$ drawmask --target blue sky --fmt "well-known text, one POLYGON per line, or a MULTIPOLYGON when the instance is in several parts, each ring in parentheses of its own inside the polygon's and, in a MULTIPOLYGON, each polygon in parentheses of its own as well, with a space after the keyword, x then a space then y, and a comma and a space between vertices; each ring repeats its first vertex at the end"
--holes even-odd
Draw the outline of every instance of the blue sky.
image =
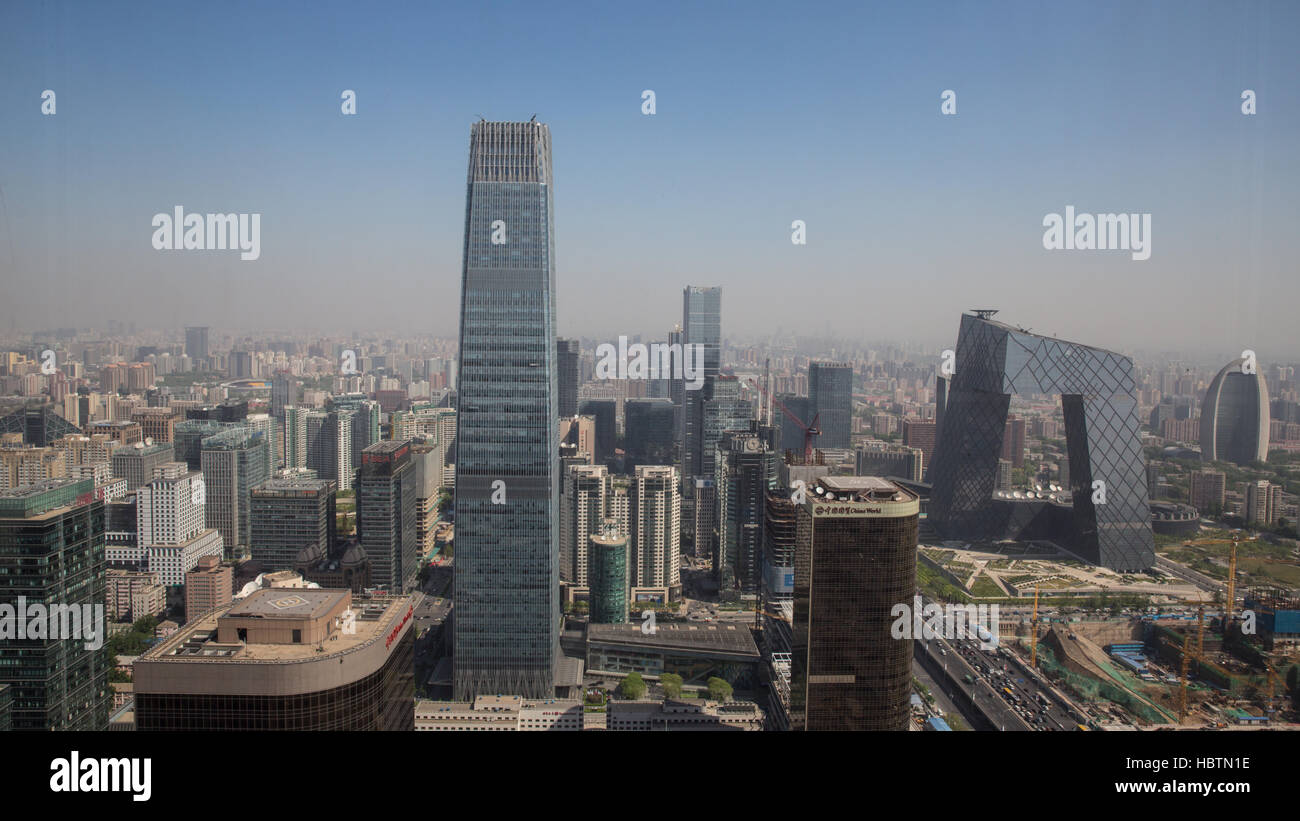
POLYGON ((660 334, 679 320, 683 284, 724 286, 724 334, 753 336, 774 329, 951 343, 963 308, 1000 307, 1006 320, 1104 346, 1297 354, 1300 146, 1300 3, 1172 3, 658 4, 215 4, 5 3, 0 9, 0 261, 4 271, 0 326, 106 325, 109 318, 160 326, 277 327, 329 335, 367 328, 456 334, 469 124, 479 117, 547 121, 554 139, 558 312, 562 335, 660 334), (192 211, 260 212, 262 256, 254 263, 224 252, 169 253, 152 250, 150 219, 178 204, 192 211), (1069 205, 1085 212, 1150 212, 1153 225, 1153 257, 1136 263, 1124 252, 1050 252, 1042 249, 1042 218, 1069 205), (1258 94, 1258 115, 1242 116, 1239 94, 1248 87, 1258 94), (357 116, 340 114, 341 90, 357 91, 357 116), (41 116, 40 93, 57 91, 57 115, 41 116), (957 91, 957 115, 940 114, 942 90, 957 91), (807 222, 808 245, 791 245, 790 223, 807 222), (657 114, 641 114, 641 90, 656 91, 657 114))

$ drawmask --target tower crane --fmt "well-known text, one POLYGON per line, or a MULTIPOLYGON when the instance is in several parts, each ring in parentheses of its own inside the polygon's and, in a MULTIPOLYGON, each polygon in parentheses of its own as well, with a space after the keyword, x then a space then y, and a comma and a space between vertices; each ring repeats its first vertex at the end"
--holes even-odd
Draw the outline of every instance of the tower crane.
POLYGON ((813 449, 812 445, 813 437, 821 435, 821 431, 818 425, 820 413, 815 414, 811 422, 805 423, 781 402, 777 400, 761 385, 755 380, 751 378, 748 382, 759 390, 760 394, 768 401, 773 403, 791 420, 803 430, 804 446, 804 464, 813 464, 813 449))

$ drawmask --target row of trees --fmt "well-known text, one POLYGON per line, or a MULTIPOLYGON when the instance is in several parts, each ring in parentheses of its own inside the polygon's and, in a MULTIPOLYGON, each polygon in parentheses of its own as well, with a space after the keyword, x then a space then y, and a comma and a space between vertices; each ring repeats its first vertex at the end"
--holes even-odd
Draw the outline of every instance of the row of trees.
MULTIPOLYGON (((648 688, 642 676, 636 672, 632 672, 620 683, 619 692, 622 697, 634 700, 643 698, 648 688)), ((730 701, 734 692, 732 685, 721 677, 710 677, 706 685, 711 699, 717 701, 730 701)), ((677 699, 682 696, 683 680, 681 676, 673 673, 666 673, 660 676, 660 683, 667 699, 677 699)))

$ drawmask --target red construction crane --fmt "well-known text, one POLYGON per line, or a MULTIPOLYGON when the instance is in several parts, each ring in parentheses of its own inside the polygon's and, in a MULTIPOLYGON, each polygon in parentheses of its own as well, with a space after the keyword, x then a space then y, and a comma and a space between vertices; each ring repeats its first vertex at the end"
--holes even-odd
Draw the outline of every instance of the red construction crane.
POLYGON ((781 402, 770 395, 763 386, 752 378, 748 380, 760 393, 765 398, 773 402, 785 415, 802 429, 804 433, 804 464, 813 464, 813 450, 812 441, 814 436, 819 436, 821 432, 818 426, 819 413, 814 416, 810 423, 805 423, 781 402))

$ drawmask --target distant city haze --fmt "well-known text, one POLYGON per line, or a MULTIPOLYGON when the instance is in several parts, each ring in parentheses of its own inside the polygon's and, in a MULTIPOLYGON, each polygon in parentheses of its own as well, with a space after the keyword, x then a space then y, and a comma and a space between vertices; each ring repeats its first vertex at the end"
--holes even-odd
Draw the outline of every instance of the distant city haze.
POLYGON ((548 122, 554 137, 557 334, 564 337, 664 339, 680 317, 684 285, 721 286, 723 336, 764 338, 774 333, 953 345, 961 310, 991 306, 1008 322, 1106 348, 1202 351, 1223 362, 1250 348, 1274 359, 1300 353, 1294 322, 1300 253, 1300 49, 1300 3, 949 4, 708 7, 688 2, 642 7, 437 6, 373 12, 346 5, 214 7, 50 2, 0 5, 0 333, 136 322, 142 327, 277 328, 329 336, 360 330, 456 336, 463 246, 467 133, 477 119, 548 122), (180 204, 192 213, 261 214, 260 258, 246 261, 226 250, 154 251, 151 218, 180 204), (1136 262, 1128 251, 1046 251, 1043 219, 1069 205, 1087 214, 1150 214, 1151 258, 1136 262), (1257 114, 1242 114, 1244 89, 1256 93, 1257 114), (57 93, 56 114, 41 113, 46 89, 57 93), (955 114, 941 113, 943 91, 955 92, 955 114), (806 244, 791 243, 794 221, 806 224, 806 244), (645 89, 655 91, 655 114, 641 113, 645 89), (342 113, 344 90, 355 91, 355 114, 342 113))

